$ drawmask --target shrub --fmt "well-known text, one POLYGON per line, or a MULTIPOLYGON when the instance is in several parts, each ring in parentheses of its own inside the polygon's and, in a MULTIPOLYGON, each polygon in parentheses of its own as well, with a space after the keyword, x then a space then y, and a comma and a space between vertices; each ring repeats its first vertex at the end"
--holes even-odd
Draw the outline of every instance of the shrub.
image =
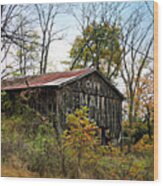
POLYGON ((68 129, 64 131, 63 135, 62 136, 64 146, 64 150, 67 155, 67 157, 71 159, 71 164, 73 164, 73 168, 72 177, 76 178, 87 177, 88 174, 86 173, 90 172, 94 165, 94 167, 95 167, 98 161, 102 156, 103 153, 105 153, 105 148, 99 145, 98 127, 97 126, 94 122, 90 121, 88 115, 88 109, 87 107, 83 107, 80 109, 76 109, 74 113, 67 115, 67 125, 68 129))
MULTIPOLYGON (((140 128, 134 128, 130 131, 130 128, 126 127, 125 130, 126 134, 132 131, 132 136, 139 136, 140 140, 133 145, 134 152, 126 154, 125 152, 120 151, 119 147, 114 147, 110 144, 109 146, 101 146, 98 133, 99 129, 96 124, 88 118, 88 108, 84 107, 75 110, 74 113, 68 114, 66 123, 67 128, 61 136, 56 135, 55 129, 53 127, 52 123, 49 122, 48 118, 44 118, 41 114, 33 110, 26 105, 16 100, 15 106, 18 108, 16 112, 8 114, 2 113, 2 171, 9 176, 10 172, 8 170, 9 168, 15 172, 14 176, 38 176, 43 177, 76 178, 105 179, 153 180, 153 139, 149 139, 147 135, 139 135, 140 128), (20 174, 20 170, 22 170, 22 174, 20 174)), ((142 131, 145 130, 141 128, 142 131)))

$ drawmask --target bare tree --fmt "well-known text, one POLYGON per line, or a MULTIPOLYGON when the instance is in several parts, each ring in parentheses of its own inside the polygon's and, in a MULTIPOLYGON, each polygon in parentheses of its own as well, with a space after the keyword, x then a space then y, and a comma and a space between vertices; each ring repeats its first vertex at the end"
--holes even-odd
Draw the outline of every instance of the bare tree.
MULTIPOLYGON (((2 73, 1 71, 2 78, 4 78, 9 75, 14 71, 18 71, 23 72, 21 71, 23 70, 19 69, 20 65, 19 66, 15 64, 13 65, 11 61, 9 63, 7 60, 7 56, 9 56, 12 50, 12 53, 15 52, 15 47, 25 52, 29 52, 30 48, 29 49, 29 44, 33 44, 38 45, 38 44, 33 37, 35 35, 31 26, 34 21, 32 17, 29 12, 30 8, 30 5, 2 5, 1 8, 1 44, 2 42, 1 49, 1 59, 2 73), (28 28, 27 29, 23 31, 24 28, 28 28)), ((24 64, 24 74, 25 72, 26 64, 25 66, 24 64)))
POLYGON ((144 11, 144 7, 142 4, 140 7, 135 10, 134 14, 130 16, 127 20, 127 22, 126 27, 122 27, 122 34, 121 41, 123 54, 122 57, 122 62, 121 75, 125 85, 128 98, 129 106, 129 120, 130 126, 132 126, 134 114, 134 99, 139 83, 139 81, 143 72, 145 65, 150 62, 153 58, 151 52, 152 54, 152 49, 154 37, 151 33, 153 28, 153 20, 148 23, 149 24, 145 23, 145 19, 148 13, 144 11))
POLYGON ((40 74, 42 74, 46 73, 47 68, 49 51, 51 43, 56 40, 61 40, 63 36, 58 36, 58 34, 62 32, 65 28, 59 30, 55 30, 54 28, 55 20, 57 16, 60 12, 60 5, 49 4, 45 5, 41 4, 39 5, 35 5, 36 11, 37 11, 38 19, 41 30, 41 48, 40 67, 40 74))
MULTIPOLYGON (((145 67, 149 66, 150 68, 153 63, 153 43, 154 39, 153 30, 153 19, 148 20, 149 12, 148 8, 146 9, 145 3, 140 3, 138 7, 134 8, 132 12, 121 25, 122 30, 121 33, 122 33, 121 38, 122 53, 121 62, 122 65, 121 70, 121 76, 123 80, 127 97, 128 108, 128 112, 129 125, 131 129, 133 126, 133 124, 136 120, 135 105, 136 103, 134 102, 137 91, 139 87, 139 85, 140 79, 145 72, 148 68, 145 67)), ((129 146, 128 150, 130 151, 131 149, 131 145, 129 142, 129 146)), ((130 136, 131 141, 132 137, 130 136)))
MULTIPOLYGON (((30 34, 32 39, 31 41, 27 41, 23 40, 18 41, 19 44, 20 42, 20 45, 17 45, 13 48, 16 49, 16 54, 14 51, 13 56, 13 57, 19 64, 19 70, 21 75, 32 74, 33 74, 37 65, 38 57, 39 53, 38 49, 40 45, 39 42, 40 37, 39 36, 37 32, 38 31, 33 30, 30 34)), ((19 32, 19 34, 23 39, 26 32, 29 32, 29 25, 25 26, 21 25, 18 32, 19 32)), ((20 18, 20 22, 21 24, 22 15, 20 18)))

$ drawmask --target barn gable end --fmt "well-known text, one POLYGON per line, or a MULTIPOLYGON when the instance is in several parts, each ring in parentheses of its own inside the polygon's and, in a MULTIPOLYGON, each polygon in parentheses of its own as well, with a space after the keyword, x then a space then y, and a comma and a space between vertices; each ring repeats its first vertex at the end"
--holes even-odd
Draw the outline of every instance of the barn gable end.
POLYGON ((120 131, 121 131, 121 119, 122 103, 123 97, 121 93, 106 80, 96 71, 93 72, 82 77, 76 79, 61 86, 56 90, 57 94, 57 112, 60 113, 59 119, 61 124, 64 125, 65 121, 65 117, 64 113, 68 113, 73 111, 81 106, 88 106, 89 110, 89 117, 94 120, 100 128, 109 129, 114 136, 118 136, 120 131))

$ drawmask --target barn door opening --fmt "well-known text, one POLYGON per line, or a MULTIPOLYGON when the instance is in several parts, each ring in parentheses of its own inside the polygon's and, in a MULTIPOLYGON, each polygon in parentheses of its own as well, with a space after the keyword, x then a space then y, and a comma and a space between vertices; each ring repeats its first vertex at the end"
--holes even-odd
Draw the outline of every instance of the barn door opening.
POLYGON ((103 126, 101 129, 101 143, 102 145, 106 145, 107 144, 106 141, 106 130, 103 126))

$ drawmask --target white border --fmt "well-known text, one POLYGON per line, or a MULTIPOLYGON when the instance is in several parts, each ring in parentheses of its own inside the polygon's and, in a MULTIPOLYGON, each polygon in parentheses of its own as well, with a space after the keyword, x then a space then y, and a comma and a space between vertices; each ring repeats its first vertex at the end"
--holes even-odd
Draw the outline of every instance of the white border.
MULTIPOLYGON (((162 186, 163 184, 163 163, 162 159, 163 155, 163 133, 162 135, 163 129, 163 117, 161 117, 161 111, 163 111, 163 56, 162 58, 163 50, 162 52, 163 46, 163 40, 162 36, 163 30, 163 0, 156 0, 159 4, 159 56, 159 67, 158 71, 159 75, 159 98, 158 96, 159 102, 159 153, 159 180, 158 180, 154 182, 126 181, 120 181, 100 180, 80 180, 50 179, 29 178, 0 178, 0 186, 38 186, 46 186, 44 185, 51 186, 68 186, 66 185, 75 186, 81 186, 84 184, 85 186, 89 185, 90 186, 106 186, 110 185, 117 186, 122 186, 139 185, 139 186, 144 185, 152 185, 162 186)), ((0 4, 21 3, 36 3, 61 2, 88 2, 87 0, 57 0, 6 0, 0 0, 0 4)), ((89 0, 89 2, 94 1, 95 0, 89 0)), ((121 1, 123 0, 118 0, 121 1)))

